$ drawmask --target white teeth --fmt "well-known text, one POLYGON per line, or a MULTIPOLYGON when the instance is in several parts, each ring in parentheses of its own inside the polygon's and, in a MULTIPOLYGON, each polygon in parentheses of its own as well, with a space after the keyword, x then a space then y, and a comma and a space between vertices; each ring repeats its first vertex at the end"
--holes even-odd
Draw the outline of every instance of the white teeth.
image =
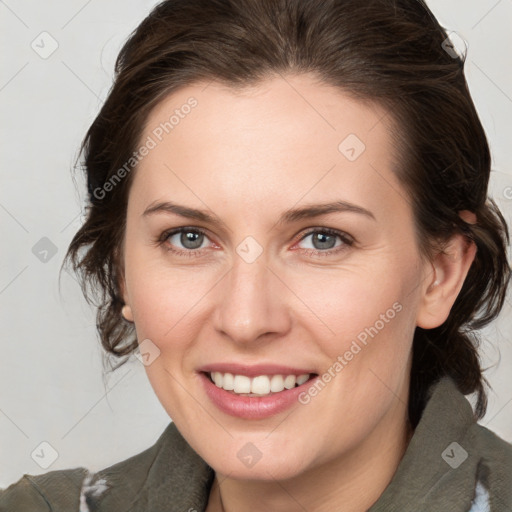
POLYGON ((292 389, 294 386, 295 388, 296 381, 296 377, 293 375, 289 375, 285 377, 284 382, 284 387, 287 389, 292 389))
POLYGON ((261 375, 253 378, 243 375, 234 375, 230 373, 213 372, 209 373, 216 386, 238 394, 253 396, 253 395, 264 396, 273 393, 281 392, 286 389, 291 389, 298 385, 304 384, 309 378, 311 374, 291 375, 271 375, 273 376, 261 375))
POLYGON ((273 375, 270 381, 270 390, 273 392, 279 392, 283 390, 284 388, 284 380, 282 375, 273 375))
POLYGON ((266 376, 259 376, 252 379, 251 386, 251 392, 256 394, 265 395, 270 393, 270 379, 266 376))
POLYGON ((222 386, 225 390, 234 390, 234 377, 233 375, 229 373, 225 373, 223 377, 223 381, 222 386))
POLYGON ((241 375, 235 375, 234 378, 234 392, 237 393, 250 393, 251 391, 251 380, 249 377, 241 375))
POLYGON ((212 375, 213 380, 217 387, 223 387, 223 377, 222 373, 218 372, 213 372, 212 375))
POLYGON ((298 385, 301 385, 306 382, 309 378, 309 374, 304 374, 297 377, 296 381, 298 385))

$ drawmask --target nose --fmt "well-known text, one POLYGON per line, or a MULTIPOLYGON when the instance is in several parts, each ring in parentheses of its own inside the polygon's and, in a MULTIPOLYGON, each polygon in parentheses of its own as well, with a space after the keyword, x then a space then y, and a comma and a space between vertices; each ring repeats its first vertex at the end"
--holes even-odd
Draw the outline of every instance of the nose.
POLYGON ((222 291, 217 298, 217 302, 215 314, 215 327, 217 331, 230 338, 232 342, 241 345, 246 345, 261 341, 265 339, 269 340, 284 335, 289 331, 291 324, 291 317, 287 301, 288 290, 281 280, 276 276, 276 272, 269 268, 267 259, 262 254, 256 261, 249 263, 242 258, 235 255, 233 266, 220 284, 222 291))

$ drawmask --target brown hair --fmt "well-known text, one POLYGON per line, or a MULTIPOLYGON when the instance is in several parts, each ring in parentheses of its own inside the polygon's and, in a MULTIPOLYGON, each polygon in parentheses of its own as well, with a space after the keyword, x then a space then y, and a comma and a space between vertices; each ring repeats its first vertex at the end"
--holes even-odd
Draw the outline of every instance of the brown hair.
POLYGON ((452 377, 463 394, 477 393, 476 419, 485 414, 487 399, 477 349, 480 341, 475 332, 497 317, 503 305, 511 272, 506 252, 509 236, 507 225, 495 202, 487 196, 491 162, 487 139, 471 98, 464 75, 464 58, 446 50, 447 34, 422 0, 165 0, 156 6, 129 38, 117 58, 114 83, 104 105, 90 127, 81 146, 89 192, 86 221, 71 241, 64 263, 70 260, 89 303, 98 295, 97 328, 105 351, 118 357, 130 355, 138 346, 133 326, 122 319, 118 279, 122 272, 121 250, 125 227, 127 199, 133 172, 129 173, 105 194, 104 185, 131 159, 149 112, 161 99, 179 88, 201 80, 215 80, 234 88, 254 85, 274 75, 284 73, 313 73, 324 83, 335 86, 361 100, 373 101, 387 108, 397 126, 394 136, 400 157, 395 171, 407 191, 414 211, 418 240, 422 255, 430 259, 438 246, 435 242, 461 232, 475 242, 478 252, 448 319, 439 327, 428 330, 415 328, 408 417, 414 427, 418 424, 430 384, 445 375, 452 377), (476 213, 477 224, 466 224, 457 213, 463 209, 476 213))

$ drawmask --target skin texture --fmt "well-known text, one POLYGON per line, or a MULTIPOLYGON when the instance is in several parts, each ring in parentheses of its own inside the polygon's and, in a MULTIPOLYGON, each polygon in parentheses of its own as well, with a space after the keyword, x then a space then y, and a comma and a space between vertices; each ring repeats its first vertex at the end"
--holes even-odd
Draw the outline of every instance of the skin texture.
POLYGON ((122 292, 126 304, 123 315, 135 324, 139 342, 149 338, 161 354, 145 368, 154 391, 185 439, 216 472, 207 512, 326 510, 361 511, 373 505, 390 481, 413 433, 406 418, 412 341, 415 327, 434 328, 446 320, 474 257, 476 247, 458 235, 432 263, 422 259, 418 251, 410 199, 394 175, 389 116, 376 105, 362 103, 306 74, 270 78, 258 86, 238 92, 214 82, 194 84, 171 94, 152 109, 141 142, 193 96, 199 103, 139 162, 129 196, 123 258, 122 292), (298 403, 282 413, 264 420, 244 420, 220 412, 204 393, 196 369, 212 362, 271 363, 315 369, 319 376, 329 369, 364 329, 374 325, 397 302, 401 308, 306 406, 298 403), (278 225, 279 216, 289 208, 343 200, 370 210, 375 219, 353 212, 339 212, 278 225), (142 216, 146 208, 158 201, 169 201, 215 214, 223 222, 212 224, 163 212, 142 216), (178 234, 157 242, 163 231, 181 227, 202 228, 207 232, 198 250, 183 245, 178 234), (309 228, 340 230, 354 241, 350 246, 334 235, 332 246, 315 245, 309 228), (367 148, 352 162, 337 147, 350 134, 356 134, 367 148), (250 264, 236 252, 239 245, 250 235, 264 252, 250 264), (250 441, 263 455, 253 467, 246 467, 236 453, 250 441), (165 248, 194 252, 192 256, 175 254, 165 248))

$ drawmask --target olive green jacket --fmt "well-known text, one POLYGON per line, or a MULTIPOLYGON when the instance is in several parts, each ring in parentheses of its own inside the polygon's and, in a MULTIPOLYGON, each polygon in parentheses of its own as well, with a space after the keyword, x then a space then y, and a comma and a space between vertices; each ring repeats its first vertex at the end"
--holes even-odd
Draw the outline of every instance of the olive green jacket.
MULTIPOLYGON (((484 512, 512 512, 512 445, 474 421, 471 405, 451 379, 445 377, 431 387, 428 400, 419 423, 392 480, 369 512, 484 512)), ((26 474, 19 480, 0 492, 0 512, 204 512, 215 472, 192 449, 171 422, 153 446, 138 454, 91 475, 84 467, 49 472, 35 476, 26 474)))

